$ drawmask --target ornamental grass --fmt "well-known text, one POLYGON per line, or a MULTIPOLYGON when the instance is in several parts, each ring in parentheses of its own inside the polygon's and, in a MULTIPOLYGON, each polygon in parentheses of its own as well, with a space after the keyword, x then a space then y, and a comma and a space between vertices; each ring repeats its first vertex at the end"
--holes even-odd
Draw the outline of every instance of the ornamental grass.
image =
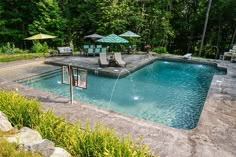
POLYGON ((84 157, 93 157, 91 156, 100 157, 149 157, 153 156, 150 152, 149 147, 139 143, 142 143, 140 139, 135 141, 133 141, 129 136, 123 137, 118 136, 114 130, 107 127, 102 124, 97 123, 95 127, 90 127, 89 123, 83 128, 79 122, 75 124, 71 124, 67 122, 61 117, 57 116, 51 111, 44 112, 41 108, 40 103, 35 99, 29 99, 13 91, 0 91, 0 111, 4 112, 7 116, 12 125, 19 128, 26 126, 36 130, 40 132, 43 137, 48 139, 54 142, 57 146, 62 147, 72 154, 73 156, 84 157))

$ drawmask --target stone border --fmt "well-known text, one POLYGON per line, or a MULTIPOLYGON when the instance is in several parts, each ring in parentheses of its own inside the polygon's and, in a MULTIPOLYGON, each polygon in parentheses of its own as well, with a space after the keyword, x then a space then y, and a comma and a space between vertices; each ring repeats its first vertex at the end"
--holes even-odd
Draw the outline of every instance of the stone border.
MULTIPOLYGON (((74 122, 78 120, 84 121, 89 117, 92 123, 102 122, 111 127, 116 129, 119 134, 124 135, 129 134, 136 139, 141 135, 143 138, 143 142, 151 147, 152 152, 160 154, 162 156, 173 156, 173 154, 178 157, 203 156, 213 156, 211 157, 220 156, 227 156, 231 157, 236 156, 236 133, 236 92, 234 93, 236 86, 236 65, 228 62, 220 62, 216 61, 217 67, 227 68, 227 75, 222 76, 218 75, 214 76, 201 114, 199 120, 197 127, 191 130, 174 129, 163 125, 141 119, 120 114, 113 111, 105 110, 98 107, 81 102, 77 102, 72 105, 68 104, 69 99, 54 94, 18 84, 10 82, 0 79, 0 84, 1 88, 9 89, 13 89, 17 88, 24 95, 30 97, 37 97, 43 104, 44 109, 53 109, 55 113, 64 116, 69 121, 74 122)), ((175 59, 181 57, 172 57, 175 59)), ((159 58, 167 58, 165 56, 159 58)))

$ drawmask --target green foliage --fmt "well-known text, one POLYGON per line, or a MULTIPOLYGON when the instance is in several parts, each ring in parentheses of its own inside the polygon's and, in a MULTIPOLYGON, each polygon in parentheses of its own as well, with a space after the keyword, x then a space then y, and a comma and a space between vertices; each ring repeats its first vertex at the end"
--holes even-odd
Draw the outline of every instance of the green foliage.
POLYGON ((14 51, 15 47, 15 45, 14 44, 10 44, 8 41, 5 46, 4 44, 0 49, 0 52, 3 53, 10 53, 8 54, 13 53, 16 51, 14 51))
POLYGON ((35 125, 35 123, 38 118, 41 111, 40 108, 40 104, 36 101, 33 99, 26 99, 22 96, 14 92, 10 92, 0 91, 0 111, 3 111, 7 116, 10 122, 15 126, 20 128, 24 126, 31 127, 32 129, 35 125))
POLYGON ((33 16, 33 22, 28 25, 28 30, 30 34, 44 33, 46 34, 55 35, 61 37, 61 39, 59 38, 53 40, 58 41, 58 43, 61 43, 64 38, 64 34, 66 34, 62 31, 66 30, 65 28, 66 20, 62 17, 62 13, 60 8, 59 7, 59 2, 56 0, 38 0, 40 1, 36 1, 30 2, 36 7, 34 11, 32 12, 33 16))
POLYGON ((112 130, 100 124, 98 124, 93 128, 90 127, 89 122, 85 127, 81 127, 80 123, 73 125, 68 123, 62 118, 57 116, 53 113, 49 111, 47 112, 42 112, 39 103, 33 99, 27 99, 20 95, 15 92, 5 91, 0 91, 0 110, 4 112, 9 118, 13 125, 20 126, 30 126, 34 129, 39 131, 43 137, 53 141, 57 145, 63 147, 67 150, 74 156, 81 156, 85 157, 94 156, 109 156, 142 157, 151 157, 148 146, 140 144, 141 140, 133 142, 130 137, 125 137, 121 138, 112 130))
MULTIPOLYGON (((26 0, 12 0, 10 1, 0 1, 0 35, 1 39, 0 44, 8 42, 14 43, 17 47, 23 47, 27 46, 28 42, 22 40, 30 34, 44 33, 58 36, 58 38, 48 41, 48 44, 55 47, 64 44, 68 45, 74 43, 75 47, 79 47, 84 41, 84 36, 95 32, 104 35, 112 33, 120 34, 128 30, 133 31, 141 36, 140 40, 140 44, 145 42, 150 44, 154 47, 161 46, 168 47, 169 52, 181 54, 190 52, 196 54, 200 46, 198 43, 200 42, 207 8, 208 1, 204 0, 192 1, 186 0, 178 1, 164 0, 160 1, 148 0, 88 0, 84 1, 80 0, 72 0, 68 1, 58 0, 34 0, 30 1, 26 0), (165 45, 161 45, 161 40, 165 41, 165 45)), ((218 48, 220 52, 224 52, 230 48, 236 39, 233 35, 236 29, 235 24, 236 4, 236 0, 218 0, 212 2, 204 46, 210 45, 218 48)), ((208 51, 209 54, 203 54, 203 56, 215 56, 208 51)))
POLYGON ((17 53, 23 53, 28 52, 19 48, 16 48, 14 44, 10 44, 8 41, 6 44, 1 47, 0 48, 0 53, 12 54, 17 53))
POLYGON ((41 157, 41 155, 34 153, 26 151, 23 151, 17 150, 17 145, 13 143, 10 143, 5 140, 0 136, 0 157, 41 157))
POLYGON ((152 51, 157 53, 162 54, 168 53, 166 47, 156 47, 158 48, 153 48, 152 51))
POLYGON ((41 43, 36 41, 36 43, 35 41, 32 48, 32 52, 35 53, 48 53, 49 48, 48 47, 47 43, 45 41, 42 45, 41 43))

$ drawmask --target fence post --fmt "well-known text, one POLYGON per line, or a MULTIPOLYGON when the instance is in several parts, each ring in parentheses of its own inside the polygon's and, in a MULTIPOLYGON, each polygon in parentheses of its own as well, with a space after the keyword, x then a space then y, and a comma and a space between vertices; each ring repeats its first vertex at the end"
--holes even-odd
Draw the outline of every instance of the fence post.
POLYGON ((68 65, 69 71, 70 82, 69 80, 70 84, 70 103, 73 104, 73 77, 72 79, 73 75, 72 77, 73 74, 72 69, 73 71, 71 64, 71 63, 68 65))

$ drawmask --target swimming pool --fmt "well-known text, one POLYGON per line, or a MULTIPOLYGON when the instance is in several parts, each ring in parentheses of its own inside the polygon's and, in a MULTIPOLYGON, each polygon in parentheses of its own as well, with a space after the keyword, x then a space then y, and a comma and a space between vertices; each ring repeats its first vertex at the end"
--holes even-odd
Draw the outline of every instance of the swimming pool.
MULTIPOLYGON (((89 74, 88 79, 88 88, 84 89, 74 88, 74 99, 75 99, 92 104, 118 112, 134 116, 159 123, 172 127, 186 129, 190 129, 195 127, 197 123, 209 89, 210 84, 214 74, 225 74, 214 66, 165 61, 159 60, 123 78, 117 79, 97 75, 89 74)), ((59 72, 34 79, 29 79, 23 82, 23 84, 64 96, 69 97, 69 86, 67 85, 61 84, 61 72, 59 72)))

